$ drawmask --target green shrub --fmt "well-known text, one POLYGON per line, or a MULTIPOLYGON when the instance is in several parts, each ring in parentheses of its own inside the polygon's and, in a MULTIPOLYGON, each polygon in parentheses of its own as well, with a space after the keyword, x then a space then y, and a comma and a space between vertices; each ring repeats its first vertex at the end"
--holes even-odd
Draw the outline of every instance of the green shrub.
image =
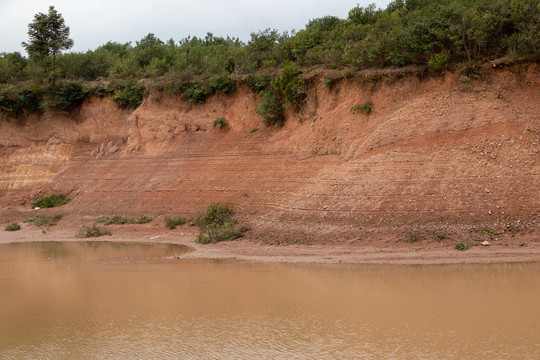
POLYGON ((231 222, 233 218, 234 212, 231 207, 227 205, 223 205, 219 203, 214 203, 207 208, 206 212, 200 215, 195 219, 195 223, 199 226, 216 225, 221 225, 227 222, 231 222))
POLYGON ((227 76, 223 75, 224 76, 217 76, 210 78, 209 82, 209 86, 212 92, 219 91, 224 94, 228 95, 233 93, 236 89, 236 81, 227 76))
POLYGON ((46 105, 54 108, 58 110, 68 112, 73 110, 83 102, 87 94, 83 87, 82 83, 74 81, 68 81, 63 83, 55 85, 50 85, 47 90, 47 98, 46 105))
POLYGON ((39 198, 30 204, 34 207, 46 208, 57 207, 64 205, 68 203, 70 199, 65 196, 67 195, 63 194, 49 194, 49 195, 42 197, 39 198))
POLYGON ((87 90, 88 93, 99 97, 100 98, 102 98, 106 96, 111 96, 115 93, 117 89, 115 85, 113 84, 107 84, 109 85, 101 84, 97 84, 99 85, 90 86, 87 90))
POLYGON ((429 60, 427 65, 429 70, 431 70, 437 72, 446 70, 450 59, 448 54, 444 53, 442 54, 434 54, 429 60))
POLYGON ((18 119, 23 113, 23 109, 26 109, 30 112, 35 112, 40 108, 40 104, 43 92, 37 84, 31 83, 25 88, 19 89, 13 86, 5 86, 0 88, 0 112, 18 119))
POLYGON ((247 76, 245 80, 246 84, 251 91, 255 93, 260 94, 264 91, 268 89, 271 85, 272 79, 269 75, 264 74, 262 75, 251 75, 247 76))
POLYGON ((285 64, 280 77, 274 79, 273 84, 274 88, 278 90, 285 105, 293 106, 294 111, 299 111, 303 104, 307 96, 307 88, 298 66, 294 63, 289 61, 285 63, 285 64))
POLYGON ((111 235, 111 233, 107 228, 94 224, 91 226, 83 225, 79 230, 75 237, 79 238, 100 237, 100 236, 111 235))
POLYGON ((228 222, 221 225, 209 225, 204 228, 204 231, 198 234, 196 242, 203 244, 207 244, 214 243, 222 241, 227 241, 235 239, 243 236, 241 227, 237 227, 234 223, 228 222))
POLYGON ((153 221, 153 217, 149 217, 142 215, 144 216, 139 217, 139 218, 134 220, 133 222, 137 224, 143 224, 148 223, 152 221, 153 221))
POLYGON ((321 85, 326 88, 326 87, 330 87, 333 82, 333 80, 328 77, 324 77, 321 81, 321 85))
POLYGON ((225 118, 224 117, 220 117, 216 119, 215 119, 212 124, 213 128, 216 128, 221 129, 227 125, 228 124, 225 118))
MULTIPOLYGON (((519 61, 538 61, 540 30, 538 23, 540 8, 537 0, 499 0, 469 1, 398 0, 390 2, 386 9, 379 9, 374 5, 353 7, 343 19, 331 15, 310 20, 302 30, 282 33, 270 29, 251 33, 251 38, 246 43, 236 38, 222 38, 209 33, 201 38, 193 36, 177 41, 164 42, 151 34, 133 44, 109 42, 92 51, 51 54, 42 53, 43 57, 35 56, 24 57, 19 53, 0 53, 0 82, 23 82, 32 80, 42 83, 59 78, 95 80, 104 77, 127 79, 148 76, 169 76, 173 74, 191 73, 209 78, 223 74, 240 73, 247 74, 262 68, 274 71, 288 60, 294 60, 300 66, 320 65, 342 70, 347 77, 354 76, 357 70, 372 67, 427 65, 430 71, 441 71, 451 63, 473 63, 510 55, 519 61)), ((258 83, 261 79, 249 79, 256 94, 269 88, 258 83)))
POLYGON ((113 224, 118 225, 128 224, 131 223, 130 220, 124 217, 116 215, 111 218, 106 218, 106 220, 104 222, 105 225, 109 225, 113 224))
POLYGON ((142 103, 145 91, 143 86, 142 86, 137 83, 131 83, 123 88, 122 91, 115 94, 112 99, 117 105, 123 108, 135 109, 142 103))
POLYGON ((211 95, 211 90, 197 83, 189 87, 185 90, 183 94, 185 96, 189 103, 198 104, 204 104, 211 95))
POLYGON ((257 105, 257 114, 261 117, 264 124, 269 126, 275 124, 281 127, 284 125, 284 116, 279 95, 274 89, 270 89, 263 91, 262 96, 257 105))
POLYGON ((26 222, 31 223, 38 226, 42 226, 44 225, 49 226, 53 226, 62 218, 62 214, 58 214, 51 216, 42 214, 38 214, 38 215, 31 217, 28 218, 26 222))
POLYGON ((255 127, 251 129, 250 128, 250 133, 254 133, 258 131, 259 129, 255 127))
POLYGON ((15 118, 19 118, 21 116, 23 107, 22 106, 19 95, 15 87, 11 86, 8 86, 0 88, 0 111, 5 114, 11 116, 15 118))
POLYGON ((459 79, 462 83, 461 89, 464 90, 466 90, 469 86, 470 78, 467 76, 461 76, 459 79))
POLYGON ((457 245, 456 243, 455 249, 459 251, 463 251, 467 250, 470 246, 467 244, 462 243, 458 243, 457 245))
POLYGON ((7 231, 17 231, 21 229, 20 224, 16 223, 12 223, 10 224, 5 226, 4 230, 7 231))
POLYGON ((487 234, 491 236, 493 236, 497 235, 497 232, 494 230, 490 228, 487 228, 487 227, 483 229, 483 233, 487 234))
POLYGON ((368 101, 362 104, 356 104, 352 107, 350 111, 354 114, 358 112, 359 111, 368 116, 374 111, 373 106, 371 102, 372 101, 368 101))
POLYGON ((116 215, 111 218, 107 217, 101 217, 95 220, 96 223, 104 223, 105 225, 109 225, 114 224, 114 225, 137 224, 144 224, 153 221, 153 217, 142 216, 137 219, 129 218, 124 217, 116 215))
POLYGON ((179 217, 177 218, 165 218, 165 226, 169 229, 171 230, 176 228, 177 226, 181 226, 187 223, 187 219, 184 217, 179 217))
POLYGON ((275 124, 281 127, 284 123, 283 106, 291 106, 294 111, 299 111, 307 96, 305 83, 297 65, 291 62, 286 62, 281 72, 281 76, 274 78, 269 87, 261 92, 262 97, 257 105, 257 114, 261 117, 264 124, 269 125, 275 124))
POLYGON ((43 95, 43 91, 39 85, 34 83, 30 83, 26 88, 21 91, 20 98, 21 106, 31 112, 35 112, 39 110, 41 102, 43 95))
POLYGON ((412 243, 417 241, 421 239, 420 238, 418 235, 414 234, 413 234, 405 237, 404 240, 409 243, 412 243))
POLYGON ((244 227, 236 226, 237 220, 233 218, 234 212, 229 206, 216 203, 209 206, 206 212, 195 219, 194 221, 201 229, 196 241, 203 244, 213 243, 221 241, 225 241, 235 239, 241 237, 243 232, 248 229, 244 227))

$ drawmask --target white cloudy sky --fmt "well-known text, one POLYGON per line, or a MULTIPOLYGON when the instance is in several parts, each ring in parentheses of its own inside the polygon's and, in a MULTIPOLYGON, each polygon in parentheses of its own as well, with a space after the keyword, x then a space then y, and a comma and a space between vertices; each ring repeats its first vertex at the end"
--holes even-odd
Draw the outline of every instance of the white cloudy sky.
POLYGON ((139 40, 149 33, 153 33, 163 41, 170 39, 181 40, 189 35, 202 37, 209 31, 218 36, 238 37, 244 41, 249 40, 250 33, 269 28, 285 31, 302 29, 310 19, 330 15, 346 18, 349 10, 357 5, 364 6, 373 3, 384 9, 391 0, 332 0, 328 1, 292 0, 175 0, 84 0, 0 0, 0 52, 8 52, 19 51, 26 55, 20 44, 28 39, 28 26, 37 12, 47 13, 49 5, 55 6, 56 10, 62 14, 71 31, 71 37, 75 43, 72 51, 80 51, 93 50, 109 41, 126 42, 139 40))

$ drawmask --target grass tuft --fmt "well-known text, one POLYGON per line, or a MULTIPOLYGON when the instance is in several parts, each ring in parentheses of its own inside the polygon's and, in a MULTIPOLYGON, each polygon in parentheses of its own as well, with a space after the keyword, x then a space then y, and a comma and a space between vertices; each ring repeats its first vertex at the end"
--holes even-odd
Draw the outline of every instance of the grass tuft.
POLYGON ((351 113, 355 114, 359 111, 364 114, 368 116, 373 113, 374 109, 372 104, 371 101, 368 101, 362 104, 356 104, 350 109, 351 113))
POLYGON ((403 238, 403 240, 409 243, 412 243, 417 241, 421 239, 420 238, 418 235, 412 234, 403 238))
POLYGON ((38 215, 31 217, 28 218, 26 222, 33 224, 37 226, 54 226, 61 219, 63 215, 59 214, 53 215, 51 216, 42 214, 38 214, 38 215))
POLYGON ((213 128, 223 129, 224 127, 228 125, 228 123, 224 117, 223 116, 215 119, 212 124, 213 128))
POLYGON ((114 224, 114 225, 137 224, 144 224, 153 221, 153 217, 142 216, 137 219, 130 218, 126 218, 121 216, 116 215, 111 218, 104 216, 99 218, 95 220, 95 223, 102 223, 106 225, 110 225, 114 224))
POLYGON ((81 238, 98 237, 108 235, 110 237, 111 233, 107 228, 94 224, 91 226, 83 225, 80 229, 76 235, 77 238, 81 238))
POLYGON ((7 231, 17 231, 21 229, 20 224, 16 223, 12 223, 10 224, 5 226, 4 230, 7 231))
POLYGON ((38 198, 30 204, 34 207, 46 208, 57 207, 67 204, 69 201, 65 194, 49 194, 49 195, 42 197, 38 198))
POLYGON ((150 222, 153 221, 153 217, 144 216, 144 215, 140 217, 139 218, 134 220, 134 223, 139 224, 145 224, 150 222))
POLYGON ((171 230, 176 228, 177 226, 181 226, 187 223, 187 219, 184 217, 179 217, 177 218, 165 218, 165 226, 169 229, 171 230))

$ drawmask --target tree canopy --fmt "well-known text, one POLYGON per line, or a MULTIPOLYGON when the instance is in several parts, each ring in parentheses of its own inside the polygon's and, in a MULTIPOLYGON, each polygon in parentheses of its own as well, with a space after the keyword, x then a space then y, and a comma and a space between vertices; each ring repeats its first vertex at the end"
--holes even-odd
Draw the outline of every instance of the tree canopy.
POLYGON ((361 69, 418 65, 433 73, 460 68, 476 69, 478 62, 504 57, 513 61, 540 61, 540 0, 394 0, 383 10, 374 5, 353 7, 344 20, 330 15, 310 20, 303 29, 291 32, 268 29, 251 33, 251 39, 244 43, 237 38, 221 37, 209 32, 203 37, 188 37, 179 41, 163 41, 151 33, 132 43, 109 42, 92 51, 63 53, 74 45, 63 18, 51 5, 48 14, 38 13, 28 27, 29 42, 22 42, 29 56, 25 57, 18 53, 0 53, 0 112, 16 115, 21 114, 22 109, 37 109, 39 103, 65 110, 80 101, 85 92, 102 96, 115 94, 113 100, 125 107, 136 107, 146 94, 183 94, 189 102, 200 103, 216 92, 227 94, 232 92, 238 79, 245 79, 247 85, 262 96, 268 106, 259 111, 272 123, 280 123, 283 115, 279 103, 296 108, 302 103, 305 90, 302 75, 306 67, 314 66, 341 71, 342 76, 348 76, 361 69), (88 81, 82 88, 69 82, 88 81), (56 87, 56 78, 63 82, 56 87), (87 83, 97 81, 99 85, 87 83))
POLYGON ((31 58, 43 59, 52 56, 53 60, 53 69, 56 64, 56 57, 64 50, 70 49, 73 45, 73 40, 69 38, 70 28, 66 24, 61 14, 57 12, 54 6, 50 6, 48 14, 40 13, 36 14, 33 21, 28 26, 28 31, 29 39, 28 43, 22 41, 22 45, 28 53, 31 58))

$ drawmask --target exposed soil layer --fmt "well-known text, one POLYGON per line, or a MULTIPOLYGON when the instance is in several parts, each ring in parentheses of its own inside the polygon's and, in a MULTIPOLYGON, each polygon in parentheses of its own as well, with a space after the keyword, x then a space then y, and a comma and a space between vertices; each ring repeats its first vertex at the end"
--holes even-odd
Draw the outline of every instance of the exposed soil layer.
MULTIPOLYGON (((271 252, 283 257, 306 254, 315 249, 321 259, 327 254, 351 251, 359 254, 356 261, 363 262, 362 253, 397 252, 421 258, 431 253, 437 263, 456 254, 455 243, 474 245, 460 256, 483 258, 497 252, 537 255, 540 232, 540 65, 523 64, 497 69, 483 69, 481 77, 464 82, 456 72, 437 77, 423 77, 413 74, 363 76, 322 87, 317 76, 311 77, 307 102, 301 114, 288 114, 284 128, 265 127, 255 115, 258 96, 241 87, 231 96, 216 95, 203 105, 192 105, 177 97, 148 97, 135 112, 120 110, 109 99, 89 98, 75 114, 60 114, 49 111, 19 119, 0 119, 0 198, 2 226, 13 221, 23 222, 33 211, 30 205, 33 197, 54 192, 65 192, 73 200, 59 209, 38 211, 65 213, 65 225, 50 231, 60 237, 72 236, 80 226, 102 215, 153 216, 162 220, 158 226, 148 228, 142 239, 162 235, 164 216, 194 216, 214 202, 228 203, 235 209, 241 222, 252 227, 243 240, 209 247, 233 255, 271 252), (375 111, 368 116, 350 109, 369 100, 375 111), (223 115, 229 124, 222 130, 212 128, 212 122, 223 115), (438 249, 447 249, 451 255, 438 257, 438 249), (474 246, 489 240, 491 247, 474 246)), ((19 235, 2 231, 0 241, 33 235, 26 225, 19 235)), ((137 227, 125 236, 137 238, 137 227)))

